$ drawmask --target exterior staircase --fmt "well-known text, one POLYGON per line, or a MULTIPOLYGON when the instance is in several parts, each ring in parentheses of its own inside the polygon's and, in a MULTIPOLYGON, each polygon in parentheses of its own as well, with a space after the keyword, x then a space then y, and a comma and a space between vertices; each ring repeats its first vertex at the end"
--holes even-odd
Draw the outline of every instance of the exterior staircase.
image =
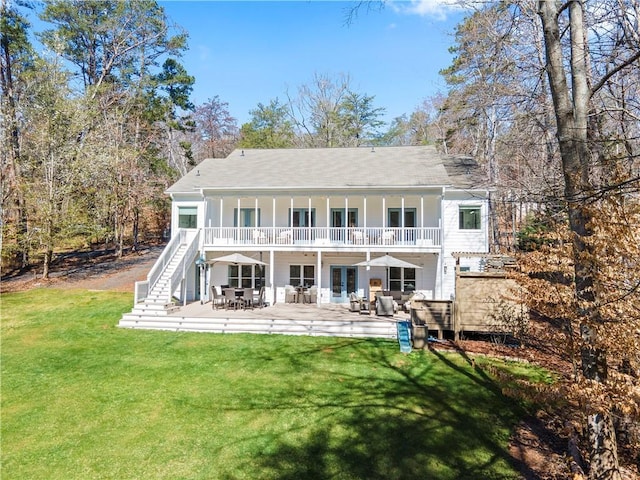
POLYGON ((169 314, 180 309, 172 300, 171 282, 176 269, 180 267, 182 260, 188 249, 188 245, 179 245, 157 280, 149 291, 145 299, 138 303, 134 304, 133 310, 128 314, 123 315, 121 320, 119 326, 124 326, 128 320, 136 320, 142 318, 150 318, 165 317, 169 314))

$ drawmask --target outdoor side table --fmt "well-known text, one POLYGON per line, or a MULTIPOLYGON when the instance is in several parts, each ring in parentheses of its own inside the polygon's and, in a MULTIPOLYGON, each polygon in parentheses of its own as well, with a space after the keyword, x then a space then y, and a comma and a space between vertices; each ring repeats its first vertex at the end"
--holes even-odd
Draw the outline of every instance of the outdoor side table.
POLYGON ((360 312, 358 313, 363 314, 370 315, 370 304, 369 300, 363 299, 362 298, 360 305, 360 312))

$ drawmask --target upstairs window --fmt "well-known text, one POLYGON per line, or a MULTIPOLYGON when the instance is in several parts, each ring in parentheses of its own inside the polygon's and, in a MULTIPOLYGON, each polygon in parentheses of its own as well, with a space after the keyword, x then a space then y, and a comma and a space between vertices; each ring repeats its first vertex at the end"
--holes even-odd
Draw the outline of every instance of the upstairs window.
POLYGON ((178 207, 178 228, 197 228, 197 207, 178 207))
POLYGON ((481 230, 481 220, 480 216, 481 208, 478 206, 460 206, 459 209, 459 230, 481 230))

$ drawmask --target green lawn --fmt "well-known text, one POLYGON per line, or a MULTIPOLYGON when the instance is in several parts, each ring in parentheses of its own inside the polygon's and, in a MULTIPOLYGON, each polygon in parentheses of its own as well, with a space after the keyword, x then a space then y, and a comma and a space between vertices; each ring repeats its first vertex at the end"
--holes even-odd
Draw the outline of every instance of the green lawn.
MULTIPOLYGON (((421 352, 403 355, 394 341, 242 334, 225 335, 121 330, 115 327, 122 313, 131 309, 131 294, 45 289, 2 295, 1 359, 2 363, 2 479, 397 479, 518 479, 506 449, 512 426, 526 411, 500 393, 500 388, 480 369, 473 369, 461 355, 421 352)), ((543 373, 531 370, 524 374, 543 377, 543 373)))

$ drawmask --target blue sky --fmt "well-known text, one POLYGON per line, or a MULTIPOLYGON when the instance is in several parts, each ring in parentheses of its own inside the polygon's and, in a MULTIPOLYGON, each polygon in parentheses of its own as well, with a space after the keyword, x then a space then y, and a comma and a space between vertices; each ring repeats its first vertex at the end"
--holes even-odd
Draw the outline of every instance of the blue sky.
POLYGON ((444 9, 438 0, 387 2, 384 8, 368 10, 364 6, 350 26, 345 25, 347 13, 354 3, 337 1, 204 1, 174 0, 160 2, 170 19, 189 33, 189 50, 181 60, 187 71, 196 78, 192 99, 194 103, 200 104, 217 95, 229 105, 229 112, 242 124, 250 119, 249 111, 261 103, 266 104, 275 97, 285 100, 287 89, 294 96, 299 85, 310 84, 315 73, 337 78, 341 74, 349 75, 353 89, 357 92, 375 96, 374 106, 386 108, 385 121, 405 113, 410 114, 424 99, 447 89, 437 72, 451 63, 452 57, 448 51, 456 23, 463 19, 460 11, 444 9))

